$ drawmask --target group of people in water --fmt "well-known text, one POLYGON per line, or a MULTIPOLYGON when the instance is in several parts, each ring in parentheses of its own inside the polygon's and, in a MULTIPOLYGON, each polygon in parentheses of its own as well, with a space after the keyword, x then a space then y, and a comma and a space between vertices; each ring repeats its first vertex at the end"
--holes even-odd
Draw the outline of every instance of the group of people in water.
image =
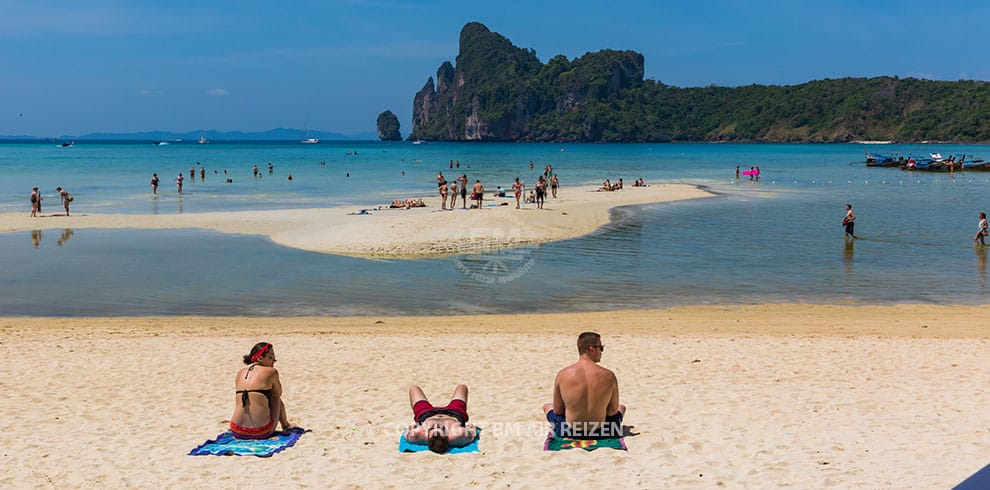
MULTIPOLYGON (((856 214, 853 212, 851 204, 847 203, 845 206, 846 212, 841 222, 844 229, 846 239, 856 239, 860 238, 855 233, 856 214)), ((973 239, 975 243, 985 246, 985 239, 988 235, 988 220, 985 212, 979 212, 978 215, 979 218, 977 231, 973 239)))
MULTIPOLYGON (((555 377, 551 402, 543 405, 544 415, 555 436, 579 440, 620 438, 624 435, 622 424, 626 407, 619 402, 618 382, 614 372, 599 365, 605 348, 600 335, 594 332, 582 332, 577 339, 578 360, 560 370, 555 377)), ((278 427, 285 432, 296 427, 288 419, 285 405, 282 400, 282 383, 275 365, 276 359, 273 344, 260 341, 243 358, 244 367, 235 374, 235 409, 228 425, 234 437, 242 439, 264 439, 272 436, 278 427)), ((453 447, 463 447, 473 442, 478 437, 478 428, 470 423, 467 409, 468 386, 457 384, 448 403, 442 406, 432 404, 419 386, 412 386, 408 393, 413 422, 404 433, 407 442, 426 446, 435 453, 444 453, 453 447)))
POLYGON ((740 173, 740 167, 736 165, 735 176, 735 180, 740 180, 740 176, 748 176, 750 181, 759 181, 761 172, 759 166, 751 166, 749 170, 740 173))
MULTIPOLYGON (((38 187, 34 187, 30 195, 31 211, 29 217, 37 217, 41 214, 43 196, 38 187)), ((60 201, 65 211, 65 216, 70 216, 70 204, 75 198, 67 191, 60 186, 56 187, 56 191, 60 199, 60 201)))
MULTIPOLYGON (((194 180, 197 170, 197 165, 201 181, 205 181, 206 173, 206 167, 197 161, 195 166, 191 166, 189 170, 189 178, 194 180)), ((185 178, 184 173, 180 172, 173 180, 175 182, 178 194, 182 194, 183 190, 183 186, 185 178)), ((150 183, 151 188, 154 196, 157 196, 157 190, 160 183, 160 179, 156 173, 153 173, 150 183)), ((261 178, 261 174, 258 165, 254 164, 252 168, 253 178, 261 178)), ((270 161, 267 166, 269 176, 274 174, 274 164, 270 161)), ((226 177, 226 183, 234 183, 232 178, 226 177)), ((293 180, 292 174, 288 174, 287 180, 293 180)), ((224 168, 223 174, 228 176, 228 170, 224 168)), ((214 174, 219 174, 219 170, 214 170, 214 174)))

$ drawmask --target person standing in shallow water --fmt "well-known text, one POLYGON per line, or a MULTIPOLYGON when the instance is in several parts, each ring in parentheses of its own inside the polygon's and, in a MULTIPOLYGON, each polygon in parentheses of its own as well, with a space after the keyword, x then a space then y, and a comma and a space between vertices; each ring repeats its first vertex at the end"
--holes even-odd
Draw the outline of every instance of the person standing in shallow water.
POLYGON ((150 182, 150 185, 153 191, 153 195, 157 195, 157 190, 159 183, 159 178, 157 175, 157 173, 153 173, 153 175, 150 182))
POLYGON ((180 172, 175 180, 176 180, 177 190, 177 191, 180 195, 182 193, 182 189, 184 177, 182 173, 180 172))
POLYGON ((845 206, 846 208, 846 215, 842 221, 845 231, 845 236, 848 240, 848 238, 858 239, 854 232, 856 216, 852 209, 852 205, 847 203, 845 206))
POLYGON ((985 212, 979 212, 979 220, 978 229, 977 233, 974 238, 974 241, 980 243, 981 245, 985 245, 985 238, 988 234, 988 221, 985 212))

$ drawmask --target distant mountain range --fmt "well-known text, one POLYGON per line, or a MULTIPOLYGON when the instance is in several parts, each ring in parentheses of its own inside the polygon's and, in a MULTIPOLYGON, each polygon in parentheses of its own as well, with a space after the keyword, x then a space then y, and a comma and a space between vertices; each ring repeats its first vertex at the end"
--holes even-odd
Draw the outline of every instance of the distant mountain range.
MULTIPOLYGON (((73 140, 77 141, 92 140, 149 141, 172 141, 180 139, 186 141, 197 141, 201 135, 199 131, 194 131, 179 133, 164 131, 148 131, 146 132, 120 133, 100 132, 75 136, 71 135, 63 135, 56 138, 25 135, 0 135, 0 140, 73 140)), ((285 128, 277 128, 262 132, 251 132, 231 131, 227 132, 208 130, 203 133, 204 138, 213 141, 294 141, 306 138, 306 131, 301 129, 285 128)), ((345 141, 378 140, 377 133, 368 133, 346 134, 309 130, 309 137, 317 138, 328 141, 345 141)))

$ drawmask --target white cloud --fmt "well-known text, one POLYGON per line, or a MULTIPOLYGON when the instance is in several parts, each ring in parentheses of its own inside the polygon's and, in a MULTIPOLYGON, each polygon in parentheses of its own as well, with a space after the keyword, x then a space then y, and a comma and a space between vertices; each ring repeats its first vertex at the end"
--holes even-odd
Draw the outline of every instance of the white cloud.
POLYGON ((155 90, 143 89, 138 91, 138 95, 144 97, 155 95, 160 96, 164 96, 166 92, 159 90, 155 90))
POLYGON ((207 95, 224 97, 222 96, 229 96, 230 94, 227 90, 220 88, 215 88, 207 90, 207 95))

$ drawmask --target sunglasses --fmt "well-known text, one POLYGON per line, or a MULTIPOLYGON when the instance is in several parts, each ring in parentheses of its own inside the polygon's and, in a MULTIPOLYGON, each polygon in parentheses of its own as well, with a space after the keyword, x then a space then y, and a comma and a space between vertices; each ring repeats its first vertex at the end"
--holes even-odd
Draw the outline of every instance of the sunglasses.
POLYGON ((591 346, 593 347, 596 347, 601 351, 603 352, 605 348, 605 346, 603 345, 602 345, 591 346))

